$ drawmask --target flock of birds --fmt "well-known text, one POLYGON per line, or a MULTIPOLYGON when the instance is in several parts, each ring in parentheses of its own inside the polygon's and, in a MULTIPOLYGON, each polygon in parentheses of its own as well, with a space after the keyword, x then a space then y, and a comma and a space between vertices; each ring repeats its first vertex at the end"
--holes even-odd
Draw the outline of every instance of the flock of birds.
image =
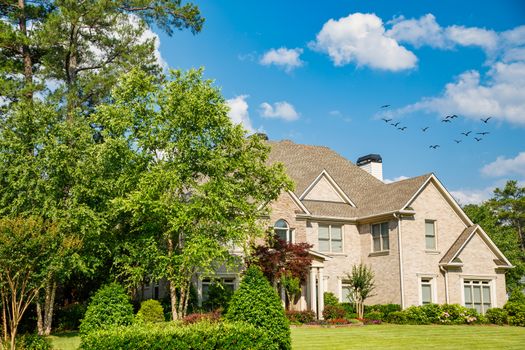
MULTIPOLYGON (((404 131, 409 127, 406 126, 400 126, 401 122, 395 121, 391 118, 381 118, 384 122, 397 129, 397 130, 404 131)), ((484 137, 491 133, 488 131, 484 131, 478 132, 472 135, 480 135, 473 137, 476 142, 482 141, 484 137)), ((448 115, 441 119, 441 123, 452 123, 454 119, 459 118, 457 115, 453 114, 452 115, 448 115)), ((467 137, 474 132, 471 130, 459 133, 467 137)), ((479 119, 485 124, 488 124, 489 120, 493 117, 488 117, 487 118, 483 118, 479 119)), ((438 144, 429 145, 429 148, 434 150, 442 146, 438 144)), ((431 126, 426 126, 419 129, 423 132, 426 132, 431 126)), ((380 106, 380 109, 385 109, 391 106, 390 104, 387 104, 380 106)), ((464 140, 460 139, 452 139, 457 144, 461 143, 464 140)))

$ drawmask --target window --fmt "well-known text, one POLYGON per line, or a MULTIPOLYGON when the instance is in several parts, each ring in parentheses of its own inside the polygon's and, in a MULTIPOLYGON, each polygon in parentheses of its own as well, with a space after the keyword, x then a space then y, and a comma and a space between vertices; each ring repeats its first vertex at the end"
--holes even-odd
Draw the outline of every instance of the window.
POLYGON ((318 235, 319 251, 324 252, 342 252, 342 226, 338 225, 333 225, 319 224, 318 231, 318 235))
POLYGON ((426 249, 433 250, 437 249, 436 248, 436 238, 435 221, 431 220, 426 220, 425 223, 425 245, 426 249))
POLYGON ((433 302, 433 291, 432 278, 428 278, 424 277, 422 278, 421 279, 421 305, 424 305, 429 304, 433 302))
POLYGON ((292 232, 288 224, 285 220, 281 219, 274 224, 274 233, 281 239, 287 242, 292 242, 291 232, 292 232))
POLYGON ((378 224, 372 224, 372 228, 373 250, 374 252, 387 251, 389 250, 389 222, 378 224))
POLYGON ((341 302, 352 302, 350 297, 351 295, 351 289, 350 284, 346 281, 342 281, 341 288, 341 302))
POLYGON ((471 308, 475 309, 479 313, 484 314, 491 306, 491 295, 490 280, 464 280, 464 296, 465 306, 471 308))
POLYGON ((222 284, 222 285, 225 289, 229 289, 232 293, 234 290, 234 278, 226 278, 214 279, 206 278, 202 280, 202 301, 206 301, 210 298, 209 297, 210 286, 222 284))

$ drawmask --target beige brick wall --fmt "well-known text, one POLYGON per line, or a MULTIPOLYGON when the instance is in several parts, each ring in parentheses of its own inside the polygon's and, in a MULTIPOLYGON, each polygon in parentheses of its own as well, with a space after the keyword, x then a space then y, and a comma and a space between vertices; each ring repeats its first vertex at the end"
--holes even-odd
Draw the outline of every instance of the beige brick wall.
POLYGON ((283 219, 287 221, 290 227, 290 228, 294 230, 295 238, 295 242, 304 242, 306 239, 306 220, 297 220, 296 215, 296 211, 301 211, 300 207, 298 206, 292 198, 289 193, 282 193, 276 201, 272 203, 270 215, 265 224, 269 227, 273 227, 276 221, 283 219))
POLYGON ((327 178, 323 176, 319 180, 315 185, 308 193, 304 198, 310 200, 315 200, 339 202, 344 202, 344 201, 327 179, 327 178))

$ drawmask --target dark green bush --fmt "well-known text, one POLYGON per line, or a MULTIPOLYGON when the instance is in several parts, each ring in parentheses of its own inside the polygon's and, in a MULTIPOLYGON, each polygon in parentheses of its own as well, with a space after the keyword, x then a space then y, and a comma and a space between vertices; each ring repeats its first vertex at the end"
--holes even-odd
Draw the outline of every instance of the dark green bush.
POLYGON ((289 310, 285 312, 288 319, 291 323, 296 323, 301 324, 314 322, 316 318, 314 312, 310 310, 305 311, 301 311, 289 310))
POLYGON ((222 309, 225 313, 227 310, 228 304, 230 301, 233 294, 232 290, 221 283, 221 282, 217 281, 217 282, 210 285, 208 291, 208 298, 203 304, 203 308, 206 310, 211 310, 222 309))
POLYGON ((324 296, 323 294, 324 299, 324 303, 325 307, 328 306, 339 306, 340 304, 338 299, 333 292, 324 292, 324 296))
POLYGON ((87 308, 85 316, 80 325, 80 332, 82 336, 96 330, 110 328, 115 326, 128 325, 132 323, 134 317, 133 312, 133 307, 123 287, 116 283, 112 283, 104 286, 99 289, 92 298, 90 303, 87 308))
POLYGON ((375 311, 380 312, 383 316, 383 321, 386 321, 391 312, 401 311, 401 306, 398 304, 377 304, 375 305, 365 305, 365 314, 368 313, 375 311))
POLYGON ((429 324, 431 323, 425 312, 421 307, 415 306, 410 306, 410 307, 401 312, 405 313, 406 319, 406 323, 408 324, 421 325, 429 324))
POLYGON ((44 337, 37 334, 25 334, 17 338, 16 344, 18 349, 25 350, 51 350, 52 346, 50 340, 44 337))
POLYGON ((509 302, 514 303, 525 304, 525 294, 521 291, 519 289, 515 289, 510 295, 508 301, 509 302))
POLYGON ((259 350, 276 350, 280 347, 270 339, 265 330, 245 323, 212 323, 202 322, 185 326, 178 325, 172 322, 151 324, 136 324, 131 326, 95 331, 88 334, 82 338, 81 349, 86 350, 131 349, 166 350, 200 350, 217 349, 240 350, 248 349, 259 350))
POLYGON ((291 338, 289 324, 279 297, 259 268, 252 264, 247 270, 240 284, 239 288, 234 294, 229 304, 228 311, 225 316, 228 320, 235 321, 243 321, 265 330, 272 342, 278 345, 280 350, 291 349, 291 338))
POLYGON ((379 311, 371 311, 371 312, 364 314, 364 319, 370 321, 382 321, 383 319, 383 314, 379 311))
POLYGON ((389 314, 386 320, 387 322, 397 324, 405 324, 407 323, 407 319, 406 314, 402 311, 394 311, 389 314))
POLYGON ((62 331, 69 330, 78 330, 81 321, 85 314, 86 310, 86 305, 79 303, 74 303, 58 308, 56 312, 56 321, 57 325, 56 330, 62 331))
POLYGON ((161 304, 158 300, 150 299, 151 300, 146 300, 142 302, 139 310, 136 315, 136 321, 141 322, 150 323, 163 322, 165 321, 164 316, 164 312, 163 308, 161 304))
POLYGON ((441 318, 443 312, 441 306, 437 304, 428 304, 421 306, 421 308, 431 323, 440 323, 440 316, 441 318))
POLYGON ((525 304, 523 304, 518 301, 510 301, 505 304, 504 308, 508 314, 508 323, 509 325, 525 327, 525 304))
POLYGON ((324 307, 324 309, 322 313, 325 320, 344 319, 346 315, 346 312, 344 308, 339 305, 331 306, 333 305, 329 305, 324 307))

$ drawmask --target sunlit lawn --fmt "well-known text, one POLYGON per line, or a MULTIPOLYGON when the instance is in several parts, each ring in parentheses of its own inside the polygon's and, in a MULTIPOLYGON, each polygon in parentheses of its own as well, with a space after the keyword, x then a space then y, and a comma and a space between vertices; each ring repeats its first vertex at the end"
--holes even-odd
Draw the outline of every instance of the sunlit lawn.
POLYGON ((345 328, 312 328, 300 327, 292 329, 292 342, 294 350, 321 349, 333 350, 348 349, 461 349, 467 350, 474 349, 525 349, 525 327, 479 326, 449 326, 437 325, 421 326, 399 325, 384 325, 357 326, 345 328))
MULTIPOLYGON (((425 326, 391 325, 384 325, 356 326, 345 328, 310 328, 304 327, 292 328, 292 342, 294 350, 306 350, 311 349, 320 350, 365 349, 459 349, 465 350, 476 349, 525 349, 525 327, 479 326, 447 326, 433 325, 425 326)), ((81 340, 77 333, 63 333, 50 337, 55 350, 77 350, 81 340)))

